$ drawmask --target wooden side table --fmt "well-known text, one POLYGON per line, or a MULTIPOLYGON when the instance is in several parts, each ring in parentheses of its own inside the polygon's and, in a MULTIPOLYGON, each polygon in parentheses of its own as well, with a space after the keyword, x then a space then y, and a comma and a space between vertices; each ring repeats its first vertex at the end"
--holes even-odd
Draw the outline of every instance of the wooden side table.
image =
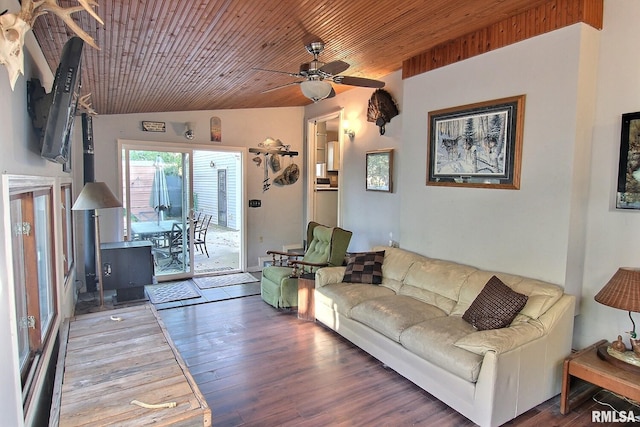
POLYGON ((298 318, 302 320, 311 321, 315 321, 314 300, 315 278, 315 274, 304 274, 298 278, 298 318))
POLYGON ((640 401, 640 374, 619 367, 606 360, 602 360, 597 354, 597 349, 602 346, 607 346, 611 344, 604 339, 567 357, 564 362, 560 408, 561 415, 569 413, 572 405, 578 404, 589 398, 593 392, 593 388, 585 390, 574 397, 570 397, 571 377, 579 378, 596 386, 606 389, 635 401, 640 401))

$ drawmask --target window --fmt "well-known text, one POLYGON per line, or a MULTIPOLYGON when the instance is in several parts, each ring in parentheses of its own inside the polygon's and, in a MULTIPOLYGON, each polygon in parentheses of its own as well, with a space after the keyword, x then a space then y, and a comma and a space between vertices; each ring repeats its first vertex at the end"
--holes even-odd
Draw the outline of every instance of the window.
POLYGON ((18 330, 18 350, 23 390, 23 402, 28 398, 33 374, 38 367, 39 357, 52 335, 52 330, 57 313, 56 298, 56 286, 54 266, 53 221, 52 203, 53 199, 53 187, 40 187, 36 189, 31 188, 13 189, 10 198, 11 225, 15 300, 18 330))

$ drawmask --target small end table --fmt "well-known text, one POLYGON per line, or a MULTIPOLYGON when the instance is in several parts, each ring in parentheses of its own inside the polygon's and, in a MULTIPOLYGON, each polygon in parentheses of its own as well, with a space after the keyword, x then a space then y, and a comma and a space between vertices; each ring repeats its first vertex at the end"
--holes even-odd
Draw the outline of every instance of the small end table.
POLYGON ((315 274, 309 273, 305 273, 298 278, 298 319, 309 321, 315 321, 314 300, 315 278, 315 274))
POLYGON ((561 414, 566 414, 570 412, 571 405, 575 405, 582 402, 590 397, 593 391, 592 387, 580 393, 576 397, 570 398, 570 387, 571 377, 579 378, 598 387, 606 389, 635 401, 640 401, 640 374, 623 369, 606 360, 602 360, 597 354, 598 348, 611 344, 604 339, 567 357, 564 362, 560 408, 561 414))

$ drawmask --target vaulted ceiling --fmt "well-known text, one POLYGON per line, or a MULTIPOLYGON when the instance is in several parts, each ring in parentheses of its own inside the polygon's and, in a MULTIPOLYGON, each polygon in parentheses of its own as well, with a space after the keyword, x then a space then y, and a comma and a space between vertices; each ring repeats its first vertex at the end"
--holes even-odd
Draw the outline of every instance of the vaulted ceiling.
MULTIPOLYGON (((304 0, 98 0, 97 12, 106 23, 103 27, 83 11, 73 15, 77 23, 96 40, 100 50, 85 45, 82 66, 82 94, 91 93, 92 106, 100 114, 296 106, 306 105, 312 101, 302 96, 298 84, 262 94, 266 90, 298 80, 285 74, 253 70, 259 68, 296 73, 301 63, 309 62, 313 58, 304 48, 306 40, 321 38, 327 45, 319 60, 325 62, 341 60, 351 65, 342 75, 377 79, 401 68, 404 61, 440 44, 477 30, 541 4, 548 0, 338 0, 328 1, 304 0)), ((63 45, 73 33, 58 16, 49 14, 39 17, 34 26, 34 33, 52 70, 56 69, 63 45)), ((77 6, 77 1, 58 0, 62 7, 77 6)), ((338 94, 350 86, 333 85, 338 94)))

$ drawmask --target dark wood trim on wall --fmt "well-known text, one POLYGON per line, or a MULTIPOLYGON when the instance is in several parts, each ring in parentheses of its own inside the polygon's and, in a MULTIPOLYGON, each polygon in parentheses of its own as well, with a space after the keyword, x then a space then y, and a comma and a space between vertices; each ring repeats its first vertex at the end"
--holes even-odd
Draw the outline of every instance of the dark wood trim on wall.
POLYGON ((581 22, 600 30, 603 24, 603 0, 553 0, 493 24, 489 26, 436 46, 418 55, 403 61, 402 78, 404 79, 441 67, 515 43, 539 35, 581 22))

